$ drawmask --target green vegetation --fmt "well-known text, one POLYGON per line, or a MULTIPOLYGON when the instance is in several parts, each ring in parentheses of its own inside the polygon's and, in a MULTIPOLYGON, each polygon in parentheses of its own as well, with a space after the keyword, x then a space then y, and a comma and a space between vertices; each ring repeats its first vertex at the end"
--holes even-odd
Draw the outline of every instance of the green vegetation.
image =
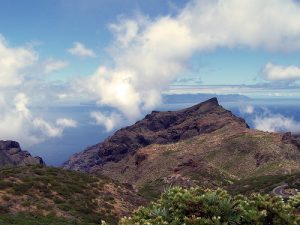
POLYGON ((235 194, 244 194, 249 195, 254 192, 261 193, 269 193, 276 187, 284 183, 289 184, 287 185, 291 188, 299 188, 300 174, 300 173, 295 173, 297 174, 289 175, 273 175, 265 176, 253 177, 237 181, 236 181, 231 185, 226 188, 230 193, 235 194))
MULTIPOLYGON (((27 167, 6 168, 0 170, 0 225, 100 225, 102 221, 106 221, 109 225, 117 224, 119 219, 124 215, 130 215, 134 208, 142 204, 137 198, 130 199, 128 190, 120 184, 116 183, 105 177, 95 177, 89 174, 65 170, 58 168, 52 168, 40 166, 25 166, 27 167), (116 204, 121 209, 128 209, 127 213, 120 214, 114 209, 116 204), (136 205, 130 205, 131 200, 135 201, 136 205), (125 201, 120 204, 121 198, 125 201)), ((273 197, 269 195, 253 194, 253 192, 268 193, 275 187, 284 183, 292 187, 299 187, 300 173, 290 175, 280 175, 253 177, 234 182, 226 187, 228 193, 222 189, 214 190, 199 188, 184 189, 177 187, 166 190, 167 186, 161 178, 147 184, 139 189, 139 194, 148 200, 154 201, 146 207, 142 207, 130 217, 125 217, 119 221, 119 225, 151 224, 160 225, 165 224, 176 225, 183 224, 190 225, 197 224, 218 225, 225 224, 229 225, 234 224, 275 224, 282 224, 293 225, 300 224, 300 195, 286 202, 278 197, 273 197)), ((220 178, 210 170, 210 180, 217 180, 220 178)), ((206 177, 203 173, 199 173, 200 177, 206 177)))
POLYGON ((162 192, 166 187, 166 185, 163 181, 162 179, 157 179, 156 181, 147 183, 143 187, 138 190, 139 194, 149 201, 151 201, 155 200, 159 198, 162 192))
MULTIPOLYGON (((117 198, 122 199, 123 188, 118 184, 106 178, 100 176, 96 177, 84 173, 55 168, 39 166, 28 166, 22 167, 8 168, 0 170, 0 224, 68 224, 100 224, 103 219, 112 224, 116 224, 119 216, 113 207, 117 198), (26 212, 26 218, 23 213, 19 215, 18 212, 26 212), (32 220, 40 222, 33 223, 32 220), (112 187, 113 191, 109 190, 112 187)), ((126 204, 131 204, 127 201, 126 204)), ((128 196, 126 191, 126 198, 128 196)))
POLYGON ((218 169, 211 167, 207 167, 207 170, 203 170, 189 171, 189 172, 185 174, 185 176, 190 177, 194 180, 199 181, 199 185, 202 186, 201 181, 206 180, 210 181, 209 184, 214 186, 222 187, 231 183, 235 181, 234 179, 230 178, 228 174, 220 169, 218 169))
MULTIPOLYGON (((23 213, 18 213, 20 214, 12 215, 0 214, 0 225, 72 225, 76 224, 75 220, 71 221, 72 220, 67 220, 65 219, 52 216, 40 216, 27 214, 23 213)), ((81 225, 90 225, 92 224, 85 223, 81 223, 81 225)))
POLYGON ((249 198, 242 195, 231 196, 225 191, 220 189, 216 190, 211 190, 198 188, 186 189, 175 187, 164 193, 158 201, 152 202, 149 206, 141 208, 130 217, 124 218, 120 221, 120 225, 151 224, 162 225, 166 224, 173 225, 179 225, 183 224, 190 225, 212 225, 251 224, 290 225, 296 225, 300 223, 300 195, 285 203, 281 198, 268 195, 252 194, 249 198))

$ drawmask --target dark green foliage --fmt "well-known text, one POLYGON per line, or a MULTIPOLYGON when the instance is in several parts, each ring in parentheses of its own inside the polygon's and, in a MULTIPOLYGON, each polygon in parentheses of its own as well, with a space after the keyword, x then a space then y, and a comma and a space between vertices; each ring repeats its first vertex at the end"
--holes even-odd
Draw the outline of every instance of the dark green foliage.
POLYGON ((139 190, 139 194, 149 201, 155 200, 159 198, 160 196, 160 195, 166 187, 166 185, 163 181, 162 179, 158 179, 153 182, 150 182, 146 184, 141 188, 139 190))
POLYGON ((52 216, 39 216, 28 214, 20 213, 18 214, 13 215, 5 214, 0 214, 0 225, 95 225, 92 223, 83 222, 77 223, 76 221, 69 219, 60 218, 52 216))
POLYGON ((287 185, 291 188, 299 188, 300 178, 300 173, 295 173, 297 174, 287 175, 272 175, 266 176, 252 177, 238 181, 236 181, 231 185, 226 188, 230 193, 235 194, 244 194, 248 195, 254 192, 263 193, 267 193, 271 192, 274 188, 284 183, 289 184, 287 185))
POLYGON ((249 198, 242 195, 237 195, 233 197, 225 191, 220 189, 216 190, 205 190, 200 188, 184 189, 176 187, 164 193, 158 201, 152 203, 147 207, 142 207, 130 218, 122 218, 120 225, 149 224, 164 225, 162 224, 177 225, 185 224, 188 225, 225 225, 243 224, 248 225, 257 224, 266 225, 264 224, 275 225, 296 225, 300 223, 299 213, 300 207, 300 195, 295 198, 285 202, 280 198, 268 195, 252 194, 249 198))
MULTIPOLYGON (((78 224, 100 224, 102 219, 111 221, 116 225, 117 217, 111 212, 106 212, 107 207, 103 207, 102 203, 98 204, 95 200, 97 197, 105 201, 106 192, 102 184, 109 180, 103 177, 99 178, 84 173, 71 171, 58 168, 45 167, 41 166, 28 166, 24 167, 6 168, 0 170, 0 191, 4 191, 9 195, 19 197, 21 206, 27 208, 34 205, 39 210, 43 210, 49 213, 55 214, 55 211, 60 210, 70 217, 78 224), (24 200, 21 196, 29 196, 24 200)), ((61 220, 56 220, 52 223, 51 222, 54 217, 37 217, 43 214, 37 211, 35 215, 38 219, 39 223, 31 223, 32 217, 28 217, 28 223, 24 219, 24 223, 19 222, 21 215, 13 220, 13 216, 5 215, 1 215, 0 224, 54 224, 76 224, 69 222, 58 222, 61 220)), ((8 205, 15 204, 6 194, 1 198, 6 201, 8 205)), ((1 206, 0 213, 9 213, 9 207, 1 206)), ((114 202, 110 199, 111 205, 114 202)))
POLYGON ((8 181, 0 180, 0 189, 3 189, 11 187, 11 186, 14 184, 8 181))

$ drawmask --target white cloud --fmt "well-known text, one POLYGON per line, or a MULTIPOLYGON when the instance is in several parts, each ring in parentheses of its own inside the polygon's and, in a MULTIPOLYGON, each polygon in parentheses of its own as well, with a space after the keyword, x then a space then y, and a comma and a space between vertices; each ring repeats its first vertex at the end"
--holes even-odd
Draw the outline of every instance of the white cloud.
POLYGON ((102 113, 98 111, 94 111, 90 113, 90 115, 95 121, 97 125, 103 125, 106 129, 107 132, 111 131, 121 122, 122 118, 119 114, 115 113, 111 113, 111 114, 107 116, 102 113))
POLYGON ((212 51, 218 48, 239 48, 244 47, 253 49, 258 48, 273 51, 300 51, 300 4, 292 0, 267 0, 263 1, 259 0, 193 0, 175 16, 164 16, 152 19, 140 15, 133 19, 121 18, 119 22, 110 26, 115 38, 110 50, 114 67, 101 65, 98 70, 88 78, 79 81, 77 88, 94 98, 97 97, 99 104, 113 106, 129 119, 137 118, 145 110, 149 110, 160 103, 162 90, 166 90, 171 82, 186 70, 186 63, 194 53, 212 51))
POLYGON ((47 138, 60 137, 63 133, 65 128, 75 128, 77 125, 76 121, 66 118, 61 118, 56 120, 55 124, 52 124, 42 118, 35 118, 31 112, 28 107, 29 102, 29 98, 23 93, 17 93, 13 100, 10 104, 2 96, 0 99, 1 112, 0 113, 0 140, 16 140, 21 142, 25 146, 29 146, 43 141, 47 138))
POLYGON ((300 80, 300 67, 298 67, 293 65, 287 66, 275 65, 271 63, 267 63, 264 68, 263 71, 263 75, 266 80, 273 81, 291 81, 300 80))
POLYGON ((284 132, 289 131, 295 133, 299 133, 300 131, 300 122, 295 121, 293 118, 286 117, 280 114, 269 114, 261 116, 256 116, 253 121, 255 129, 272 132, 284 132))
POLYGON ((243 103, 239 105, 239 111, 243 114, 253 114, 254 112, 254 106, 247 104, 243 103))
POLYGON ((49 74, 49 73, 58 71, 67 67, 70 64, 66 61, 60 60, 56 60, 51 58, 47 60, 46 60, 44 64, 44 73, 49 74))
POLYGON ((22 83, 24 76, 24 71, 34 64, 38 59, 37 55, 32 49, 25 47, 10 47, 4 38, 0 34, 0 88, 4 88, 16 86, 22 83))
POLYGON ((56 120, 56 124, 62 128, 73 128, 77 127, 77 122, 75 120, 66 118, 61 118, 56 120))
POLYGON ((79 42, 75 42, 73 47, 69 49, 68 48, 68 52, 72 54, 73 55, 79 56, 82 57, 95 57, 96 55, 94 51, 85 47, 85 45, 79 42))
POLYGON ((102 66, 95 74, 90 77, 84 82, 79 81, 79 84, 82 88, 93 96, 98 98, 98 103, 100 104, 109 105, 117 108, 125 114, 129 118, 134 118, 140 114, 139 107, 140 102, 141 104, 141 96, 139 92, 137 92, 132 83, 136 77, 131 71, 127 71, 123 70, 117 71, 108 70, 102 66))
POLYGON ((3 140, 7 139, 12 140, 20 140, 25 145, 29 145, 38 142, 38 139, 33 135, 32 135, 30 127, 31 119, 30 113, 27 107, 28 101, 27 96, 23 93, 18 93, 15 97, 15 99, 11 101, 7 102, 3 95, 1 99, 0 126, 0 139, 3 140))
POLYGON ((18 93, 15 98, 15 107, 17 111, 21 113, 26 117, 28 117, 30 113, 28 108, 27 107, 27 106, 29 102, 28 97, 23 93, 18 93))
MULTIPOLYGON (((58 119, 54 125, 42 118, 36 118, 30 109, 30 106, 36 105, 39 101, 40 105, 49 104, 50 99, 53 94, 53 90, 55 90, 55 94, 60 93, 54 89, 56 86, 52 86, 49 90, 48 84, 45 84, 38 74, 32 74, 39 66, 37 53, 31 48, 22 46, 20 47, 11 47, 5 42, 4 38, 0 38, 0 123, 0 140, 15 140, 21 142, 22 145, 27 147, 33 144, 41 142, 50 137, 56 137, 62 135, 65 128, 76 126, 76 122, 69 119, 58 119), (45 99, 49 100, 46 103, 45 99)), ((59 67, 56 64, 56 69, 59 67)))
POLYGON ((33 124, 36 128, 40 129, 42 133, 48 137, 61 137, 65 128, 73 128, 77 127, 77 122, 71 119, 63 118, 57 119, 56 124, 56 125, 51 124, 43 119, 39 118, 37 118, 33 120, 33 124))
POLYGON ((44 134, 49 137, 57 137, 61 136, 61 130, 57 127, 54 126, 47 122, 43 119, 39 118, 37 118, 33 120, 33 123, 34 127, 35 127, 43 132, 43 134, 44 134))

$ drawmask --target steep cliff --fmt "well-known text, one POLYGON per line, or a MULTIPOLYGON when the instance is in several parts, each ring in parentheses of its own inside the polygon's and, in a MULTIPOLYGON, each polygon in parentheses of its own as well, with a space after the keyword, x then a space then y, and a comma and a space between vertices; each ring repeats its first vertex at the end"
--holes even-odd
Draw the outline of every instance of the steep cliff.
POLYGON ((29 152, 25 151, 22 150, 18 142, 12 141, 0 141, 0 167, 6 166, 10 166, 31 165, 35 165, 37 164, 44 165, 44 161, 39 157, 35 157, 31 156, 29 152))

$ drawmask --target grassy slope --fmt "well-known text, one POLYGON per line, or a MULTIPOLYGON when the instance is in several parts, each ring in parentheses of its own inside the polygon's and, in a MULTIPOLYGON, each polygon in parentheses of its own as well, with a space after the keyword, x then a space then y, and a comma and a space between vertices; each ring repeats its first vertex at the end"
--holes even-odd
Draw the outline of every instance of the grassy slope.
POLYGON ((282 143, 280 134, 262 132, 254 130, 234 128, 229 126, 206 135, 199 136, 173 144, 161 145, 152 145, 139 150, 135 155, 131 155, 117 163, 109 163, 104 166, 100 173, 114 178, 122 182, 129 182, 135 185, 140 191, 144 195, 150 199, 158 198, 160 191, 171 185, 165 182, 165 178, 178 174, 182 177, 192 180, 195 184, 206 187, 225 187, 239 180, 248 179, 256 180, 252 177, 262 177, 268 175, 277 175, 292 174, 300 171, 300 152, 294 145, 282 143), (137 154, 145 156, 143 161, 136 164, 137 154), (193 163, 189 163, 192 159, 193 163))
POLYGON ((296 188, 300 191, 300 174, 299 172, 294 174, 288 175, 272 175, 266 176, 252 177, 234 182, 233 184, 226 187, 227 190, 232 194, 243 194, 248 195, 254 192, 261 193, 269 193, 276 187, 281 185, 285 183, 286 185, 287 183, 290 188, 296 188))
MULTIPOLYGON (((66 219, 53 216, 38 216, 33 214, 23 213, 19 213, 14 215, 6 214, 0 214, 0 225, 72 225, 76 224, 75 220, 66 219)), ((81 225, 92 225, 92 224, 84 222, 82 222, 81 225)))
POLYGON ((134 192, 119 184, 104 177, 95 177, 82 173, 64 170, 57 168, 52 168, 37 166, 29 166, 25 167, 9 168, 0 170, 0 224, 35 224, 30 221, 32 220, 41 222, 36 224, 74 224, 75 220, 79 224, 100 224, 101 220, 105 220, 113 224, 117 222, 118 218, 129 213, 143 202, 134 192), (26 213, 26 218, 22 213, 26 213))

